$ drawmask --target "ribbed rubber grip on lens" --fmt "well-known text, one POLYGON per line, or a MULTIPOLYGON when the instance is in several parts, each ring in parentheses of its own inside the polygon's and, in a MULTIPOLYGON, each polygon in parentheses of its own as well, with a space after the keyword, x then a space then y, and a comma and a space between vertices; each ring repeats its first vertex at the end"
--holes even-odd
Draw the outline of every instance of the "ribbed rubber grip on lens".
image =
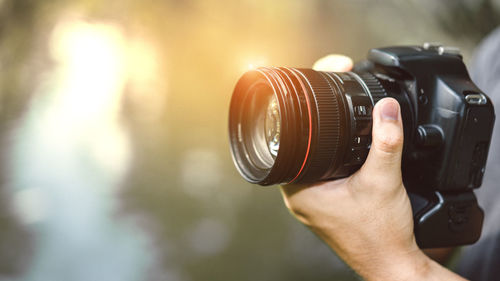
POLYGON ((379 81, 373 74, 369 73, 364 73, 359 75, 365 83, 369 90, 373 100, 374 104, 375 104, 380 100, 383 98, 387 97, 387 94, 385 90, 379 81))
POLYGON ((326 75, 311 69, 300 69, 299 71, 303 73, 308 81, 312 90, 312 94, 317 112, 317 126, 315 132, 313 130, 313 141, 311 154, 309 157, 309 164, 305 172, 307 178, 300 179, 305 182, 309 179, 321 179, 336 159, 337 152, 340 142, 341 119, 339 108, 339 97, 337 91, 328 79, 326 75))

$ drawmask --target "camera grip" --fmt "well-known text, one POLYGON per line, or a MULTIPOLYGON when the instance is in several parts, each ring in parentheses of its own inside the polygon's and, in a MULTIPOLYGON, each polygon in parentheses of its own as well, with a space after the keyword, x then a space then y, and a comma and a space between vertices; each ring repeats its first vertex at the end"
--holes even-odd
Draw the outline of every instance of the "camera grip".
POLYGON ((484 215, 483 211, 479 206, 473 191, 448 193, 437 191, 424 194, 408 193, 411 202, 414 220, 414 231, 417 243, 420 248, 432 248, 456 246, 475 243, 481 235, 482 226, 484 215))

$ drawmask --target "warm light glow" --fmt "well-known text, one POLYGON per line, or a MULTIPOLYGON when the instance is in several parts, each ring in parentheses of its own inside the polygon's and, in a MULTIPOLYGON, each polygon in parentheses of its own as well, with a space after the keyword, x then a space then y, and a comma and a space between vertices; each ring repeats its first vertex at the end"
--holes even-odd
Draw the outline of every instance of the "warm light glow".
POLYGON ((119 116, 125 84, 127 80, 126 47, 126 40, 123 35, 123 31, 116 25, 105 23, 90 23, 83 21, 62 21, 56 27, 52 35, 50 49, 53 57, 57 63, 57 68, 55 74, 58 86, 51 100, 50 109, 43 134, 47 140, 58 144, 61 150, 67 147, 69 153, 75 149, 74 145, 87 147, 89 157, 93 158, 101 167, 111 174, 120 177, 128 167, 130 153, 128 136, 120 124, 119 116))
POLYGON ((138 117, 151 121, 160 117, 166 103, 166 99, 165 90, 167 86, 166 76, 164 71, 160 67, 160 63, 161 59, 153 43, 141 37, 129 39, 126 52, 128 85, 128 96, 137 111, 139 112, 138 117))
POLYGON ((54 31, 51 43, 53 57, 60 63, 64 84, 59 97, 60 104, 59 108, 66 111, 63 116, 70 118, 69 122, 87 122, 91 119, 95 119, 96 124, 103 122, 102 118, 106 118, 114 114, 118 107, 125 80, 124 69, 124 49, 125 43, 121 30, 116 26, 110 24, 94 23, 87 23, 83 21, 61 22, 54 31))
POLYGON ((239 62, 242 63, 243 67, 241 67, 243 71, 253 70, 258 68, 260 67, 269 66, 268 61, 267 59, 263 57, 243 56, 241 57, 245 59, 243 59, 239 62))

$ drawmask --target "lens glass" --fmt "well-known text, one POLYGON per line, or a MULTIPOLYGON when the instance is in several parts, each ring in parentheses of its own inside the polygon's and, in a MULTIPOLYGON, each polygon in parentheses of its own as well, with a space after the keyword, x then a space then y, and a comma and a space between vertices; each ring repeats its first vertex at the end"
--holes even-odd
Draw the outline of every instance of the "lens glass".
POLYGON ((273 95, 271 98, 267 108, 267 111, 265 119, 265 131, 266 141, 268 145, 269 151, 272 155, 274 159, 277 155, 278 151, 280 142, 280 128, 281 122, 277 98, 273 95))
POLYGON ((258 83, 252 87, 247 96, 244 117, 242 120, 242 129, 244 133, 243 140, 245 147, 247 159, 260 169, 268 169, 272 167, 278 152, 280 141, 281 120, 280 115, 279 104, 272 89, 268 84, 262 83, 258 83))

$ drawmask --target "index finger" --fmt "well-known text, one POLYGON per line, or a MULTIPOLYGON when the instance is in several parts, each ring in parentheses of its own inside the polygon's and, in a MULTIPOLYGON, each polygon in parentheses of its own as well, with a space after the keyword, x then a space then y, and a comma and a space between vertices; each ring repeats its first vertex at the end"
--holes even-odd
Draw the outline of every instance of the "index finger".
POLYGON ((331 54, 321 58, 314 63, 313 69, 317 71, 323 71, 342 72, 349 71, 353 68, 353 63, 352 59, 346 56, 338 54, 331 54))

